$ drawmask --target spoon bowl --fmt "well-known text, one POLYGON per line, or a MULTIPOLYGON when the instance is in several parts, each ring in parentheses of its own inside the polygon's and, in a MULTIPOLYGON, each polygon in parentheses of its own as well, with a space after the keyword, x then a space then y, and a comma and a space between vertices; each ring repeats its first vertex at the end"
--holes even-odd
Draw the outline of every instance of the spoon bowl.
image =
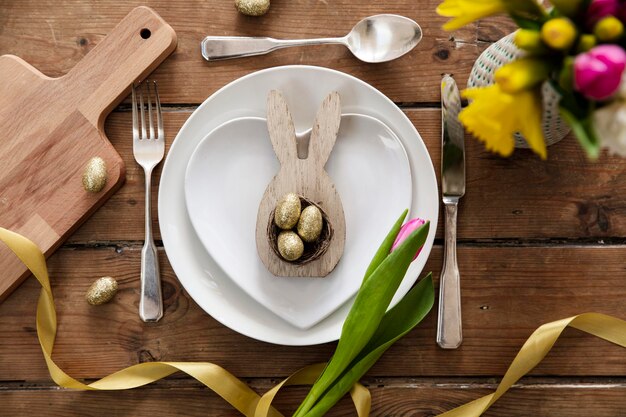
POLYGON ((345 44, 356 57, 364 62, 373 63, 387 62, 398 58, 412 50, 422 39, 422 29, 414 20, 398 15, 382 14, 366 18, 357 23, 345 38, 345 44))

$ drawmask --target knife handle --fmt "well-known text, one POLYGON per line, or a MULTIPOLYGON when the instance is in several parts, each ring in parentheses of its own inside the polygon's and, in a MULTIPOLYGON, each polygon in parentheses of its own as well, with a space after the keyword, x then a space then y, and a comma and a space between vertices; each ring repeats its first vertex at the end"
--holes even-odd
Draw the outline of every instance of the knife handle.
POLYGON ((456 239, 458 199, 455 200, 445 201, 445 232, 444 261, 440 281, 439 307, 438 312, 437 343, 442 349, 456 349, 461 345, 462 339, 461 305, 460 288, 460 276, 457 262, 456 245, 456 239))

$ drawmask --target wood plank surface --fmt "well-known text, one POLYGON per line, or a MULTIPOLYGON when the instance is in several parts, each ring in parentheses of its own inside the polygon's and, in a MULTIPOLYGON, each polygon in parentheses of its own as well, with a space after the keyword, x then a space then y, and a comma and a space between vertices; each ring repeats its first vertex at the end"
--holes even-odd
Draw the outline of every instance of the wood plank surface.
MULTIPOLYGON (((41 387, 12 387, 0 389, 2 412, 13 417, 44 415, 48 417, 122 415, 131 415, 135 417, 206 416, 216 417, 239 416, 225 401, 199 384, 189 383, 181 384, 174 381, 134 390, 118 392, 80 392, 41 387)), ((567 385, 537 383, 520 385, 509 392, 483 416, 490 417, 534 416, 542 417, 590 415, 596 417, 610 417, 623 416, 624 398, 626 394, 626 384, 622 383, 594 384, 571 383, 567 385)), ((471 382, 464 384, 452 382, 431 381, 365 380, 372 394, 372 417, 393 416, 431 417, 494 391, 494 384, 471 382)), ((306 393, 304 387, 293 387, 281 392, 274 403, 280 411, 286 413, 293 410, 306 393)), ((329 417, 355 416, 354 409, 349 399, 345 398, 328 413, 329 417)), ((253 380, 250 385, 261 394, 271 388, 277 381, 270 380, 253 380)))
MULTIPOLYGON (((272 377, 286 375, 305 365, 328 360, 334 344, 308 347, 281 347, 248 339, 217 323, 193 302, 176 278, 162 255, 165 317, 157 324, 142 324, 137 314, 140 247, 130 247, 91 249, 62 249, 50 259, 50 268, 59 317, 59 330, 54 353, 57 363, 71 375, 83 378, 101 377, 128 365, 150 360, 189 361, 213 361, 241 377, 272 377), (112 303, 98 307, 89 306, 83 298, 94 278, 109 274, 118 280, 121 289, 112 303)), ((459 251, 463 303, 464 343, 459 350, 445 351, 435 345, 436 316, 432 312, 421 326, 395 345, 371 371, 374 376, 446 376, 502 375, 527 337, 541 324, 587 311, 602 312, 624 318, 625 283, 623 277, 623 264, 614 261, 623 255, 623 247, 484 247, 462 246, 459 251)), ((48 376, 34 331, 34 314, 39 285, 31 278, 0 306, 0 380, 47 380, 48 376)), ((573 330, 568 330, 545 362, 534 371, 534 375, 611 376, 626 374, 626 353, 623 349, 573 330)), ((436 247, 426 267, 438 276, 441 263, 441 247, 436 247)))
MULTIPOLYGON (((587 161, 576 140, 571 136, 549 148, 549 159, 545 163, 526 150, 518 150, 511 159, 502 159, 487 152, 481 143, 467 136, 467 192, 460 205, 459 222, 459 239, 464 240, 487 239, 597 239, 626 237, 626 160, 604 155, 595 163, 587 161)), ((82 227, 69 240, 73 243, 97 242, 118 240, 135 241, 143 240, 143 173, 132 157, 131 116, 129 112, 115 112, 107 120, 106 131, 113 144, 125 160, 127 171, 126 184, 82 227)), ((410 109, 405 112, 421 134, 430 153, 437 175, 440 170, 440 111, 436 109, 410 109)), ((177 110, 164 113, 166 137, 169 146, 180 128, 190 114, 190 110, 177 110)), ((162 165, 156 170, 153 193, 155 226, 158 222, 156 209, 157 187, 162 165)), ((442 225, 440 221, 438 237, 442 236, 442 225)))
MULTIPOLYGON (((549 148, 549 161, 543 162, 525 150, 505 161, 486 152, 481 144, 467 136, 467 194, 460 206, 459 229, 465 343, 456 351, 443 351, 435 345, 436 314, 431 312, 425 322, 389 350, 364 379, 373 396, 372 416, 433 416, 491 392, 527 337, 539 324, 587 311, 598 311, 625 318, 624 246, 626 234, 626 160, 603 155, 597 163, 589 163, 572 136, 549 148)), ((299 0, 273 0, 269 15, 255 19, 237 14, 230 0, 87 1, 83 0, 0 0, 0 54, 17 54, 49 76, 63 76, 133 8, 141 4, 153 7, 177 32, 179 44, 175 53, 153 73, 166 106, 164 117, 168 145, 195 107, 223 85, 251 72, 265 68, 290 64, 320 65, 349 73, 373 85, 401 106, 423 136, 438 175, 440 154, 439 82, 442 73, 451 71, 463 86, 475 59, 487 46, 515 28, 507 18, 486 19, 454 33, 441 31, 443 20, 433 11, 440 0, 374 2, 354 0, 321 1, 299 0), (376 65, 362 64, 340 45, 281 50, 266 56, 214 63, 202 61, 198 44, 205 35, 236 35, 299 38, 343 35, 361 18, 378 13, 399 13, 421 23, 425 37, 413 52, 395 62, 376 65)), ((131 117, 125 104, 107 119, 105 131, 127 165, 126 183, 49 261, 59 318, 59 333, 53 358, 72 376, 91 380, 136 363, 155 360, 214 361, 245 380, 262 393, 297 368, 330 358, 334 344, 306 347, 283 347, 248 339, 223 326, 202 311, 181 286, 160 248, 166 313, 161 323, 145 324, 138 319, 140 244, 143 239, 143 174, 132 157, 131 117), (110 274, 120 282, 120 292, 110 304, 94 308, 84 301, 84 293, 94 279, 110 274)), ((238 416, 222 399, 180 373, 154 385, 132 391, 95 393, 59 390, 50 380, 35 333, 35 308, 40 286, 31 277, 0 306, 0 416, 66 415, 159 416, 182 415, 238 416)), ((489 416, 569 416, 622 417, 626 408, 626 351, 575 330, 567 330, 543 363, 484 415, 489 416)), ((283 392, 276 402, 282 411, 292 411, 306 392, 303 387, 283 392)), ((426 269, 440 274, 442 247, 436 244, 426 269)), ((329 416, 355 415, 350 402, 344 398, 329 416)), ((160 167, 154 182, 156 195, 160 167)))
MULTIPOLYGON (((479 32, 475 25, 450 35, 441 29, 444 19, 436 15, 435 10, 438 0, 375 2, 344 0, 322 1, 274 1, 268 15, 258 18, 244 17, 236 11, 231 0, 193 0, 174 2, 169 0, 133 1, 27 0, 18 1, 0 0, 0 54, 15 53, 49 76, 59 76, 66 73, 134 7, 144 5, 154 8, 177 32, 179 43, 176 52, 153 75, 158 80, 162 100, 169 103, 199 103, 223 85, 250 72, 279 65, 300 64, 327 66, 356 76, 374 85, 395 101, 406 103, 439 101, 439 82, 441 73, 454 69, 455 75, 466 81, 474 61, 486 43, 478 40, 479 32), (205 62, 200 55, 200 41, 207 35, 271 36, 281 38, 344 36, 359 19, 379 13, 396 13, 412 18, 421 25, 424 36, 415 51, 396 61, 374 65, 361 63, 342 46, 324 46, 281 50, 266 56, 212 63, 205 62)), ((500 30, 489 29, 482 39, 496 39, 511 30, 500 25, 500 30)))

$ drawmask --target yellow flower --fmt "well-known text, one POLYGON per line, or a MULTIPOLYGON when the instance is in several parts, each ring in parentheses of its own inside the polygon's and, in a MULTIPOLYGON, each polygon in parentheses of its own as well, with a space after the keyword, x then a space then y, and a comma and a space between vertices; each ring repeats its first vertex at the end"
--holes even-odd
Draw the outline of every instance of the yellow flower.
POLYGON ((548 20, 542 27, 541 32, 543 41, 549 46, 554 49, 561 50, 565 50, 570 49, 577 37, 577 31, 576 27, 570 19, 563 17, 559 17, 548 20))
POLYGON ((591 34, 582 34, 579 39, 578 44, 576 48, 576 53, 586 52, 593 48, 593 47, 597 45, 597 40, 595 36, 591 34))
POLYGON ((442 27, 446 30, 455 30, 475 21, 487 17, 506 12, 514 16, 526 19, 536 20, 542 18, 546 15, 546 11, 537 0, 444 0, 437 8, 438 15, 453 18, 442 27))
POLYGON ((520 58, 509 63, 496 70, 495 75, 495 80, 504 92, 512 94, 528 89, 534 88, 549 77, 550 68, 541 58, 520 58))
POLYGON ((543 159, 547 158, 547 152, 542 129, 542 102, 539 89, 527 90, 512 94, 504 92, 498 84, 485 87, 468 89, 463 92, 463 97, 474 101, 459 114, 459 118, 468 131, 484 143, 487 149, 506 157, 511 155, 514 149, 514 135, 517 131, 522 134, 533 151, 543 159))
POLYGON ((544 52, 546 49, 541 37, 541 33, 537 30, 525 29, 519 29, 515 34, 514 41, 517 47, 526 51, 533 52, 544 52))
POLYGON ((442 27, 446 30, 455 30, 460 28, 467 24, 482 18, 502 13, 508 11, 504 0, 446 0, 438 6, 436 10, 439 15, 453 18, 442 27))
POLYGON ((620 20, 613 16, 607 16, 596 23, 594 29, 594 33, 598 40, 605 42, 615 41, 623 35, 624 31, 624 26, 620 20))

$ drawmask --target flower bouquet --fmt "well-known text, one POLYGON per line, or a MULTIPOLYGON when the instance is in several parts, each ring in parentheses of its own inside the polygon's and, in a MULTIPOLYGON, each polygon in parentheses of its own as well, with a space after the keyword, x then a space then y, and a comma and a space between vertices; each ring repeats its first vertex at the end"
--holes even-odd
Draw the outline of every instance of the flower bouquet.
POLYGON ((558 94, 560 114, 570 127, 589 157, 595 160, 603 147, 621 156, 626 155, 626 78, 622 78, 626 67, 626 37, 623 32, 626 19, 626 0, 552 0, 550 9, 535 0, 444 0, 436 10, 440 15, 451 18, 443 27, 447 30, 455 30, 478 19, 498 14, 508 14, 520 28, 514 35, 515 44, 524 52, 521 56, 496 70, 493 85, 468 89, 463 92, 464 97, 470 100, 470 105, 461 112, 459 117, 464 126, 490 150, 504 156, 510 156, 514 149, 514 134, 518 132, 524 136, 530 148, 544 160, 548 155, 542 128, 542 87, 547 81, 558 94))

